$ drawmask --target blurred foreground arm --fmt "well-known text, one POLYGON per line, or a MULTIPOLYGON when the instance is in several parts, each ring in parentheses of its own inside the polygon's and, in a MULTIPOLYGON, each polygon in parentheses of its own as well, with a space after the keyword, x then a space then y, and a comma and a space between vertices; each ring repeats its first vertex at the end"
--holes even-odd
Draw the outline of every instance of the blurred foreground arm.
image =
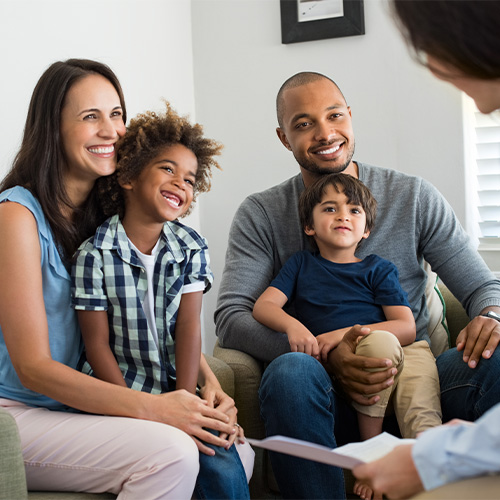
POLYGON ((500 472, 500 430, 498 424, 500 417, 500 404, 498 404, 474 424, 445 425, 426 431, 419 437, 414 445, 404 445, 396 448, 386 456, 373 462, 356 467, 353 472, 356 477, 366 482, 375 489, 382 492, 391 499, 407 498, 425 489, 430 490, 458 480, 487 474, 500 472))

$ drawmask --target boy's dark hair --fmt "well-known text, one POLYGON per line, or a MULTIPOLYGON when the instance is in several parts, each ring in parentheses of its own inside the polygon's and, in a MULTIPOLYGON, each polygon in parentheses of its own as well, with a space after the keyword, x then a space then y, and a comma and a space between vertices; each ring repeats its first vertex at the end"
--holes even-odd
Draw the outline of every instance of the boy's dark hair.
MULTIPOLYGON (((371 231, 374 225, 376 214, 377 203, 370 190, 359 180, 347 174, 340 173, 324 174, 310 186, 303 191, 299 199, 299 216, 302 229, 311 228, 314 226, 313 219, 313 211, 316 205, 320 203, 328 186, 332 186, 339 193, 343 193, 347 197, 348 203, 360 206, 364 211, 366 215, 366 231, 371 231)), ((315 244, 313 237, 310 237, 310 242, 315 244)))
MULTIPOLYGON (((138 115, 131 120, 126 133, 116 144, 117 156, 117 168, 115 173, 99 180, 103 207, 107 216, 118 213, 122 218, 125 212, 125 199, 123 191, 118 181, 126 183, 136 179, 151 160, 164 148, 178 144, 185 146, 196 156, 198 165, 194 188, 193 205, 199 193, 209 191, 211 186, 212 167, 221 168, 213 156, 220 154, 223 146, 214 140, 203 137, 203 127, 199 124, 191 124, 187 118, 176 113, 166 100, 166 112, 161 114, 150 111, 138 115)), ((190 208, 184 215, 190 213, 190 208)))
POLYGON ((426 66, 425 53, 456 68, 467 75, 481 79, 496 79, 500 77, 500 39, 499 35, 500 11, 500 2, 487 0, 392 0, 392 8, 400 29, 409 44, 422 63, 426 66))
POLYGON ((10 171, 0 184, 0 192, 18 185, 28 189, 38 200, 49 223, 58 247, 65 258, 69 259, 82 241, 96 232, 96 227, 103 222, 104 216, 98 198, 97 188, 93 189, 82 206, 78 207, 73 206, 65 190, 63 173, 66 165, 60 132, 61 114, 68 93, 73 86, 89 75, 101 75, 111 83, 118 94, 122 110, 122 120, 126 123, 126 109, 122 89, 114 72, 106 65, 96 61, 84 59, 69 59, 51 64, 41 76, 33 92, 29 107, 21 146, 10 171), (72 208, 73 213, 71 221, 66 216, 66 207, 72 208))

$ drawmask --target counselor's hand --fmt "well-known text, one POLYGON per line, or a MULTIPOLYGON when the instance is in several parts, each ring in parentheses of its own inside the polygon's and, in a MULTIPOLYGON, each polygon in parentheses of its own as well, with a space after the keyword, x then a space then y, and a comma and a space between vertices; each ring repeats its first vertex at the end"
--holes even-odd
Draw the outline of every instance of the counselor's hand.
POLYGON ((490 358, 500 341, 500 322, 492 318, 481 316, 477 316, 459 333, 456 343, 458 352, 463 350, 463 360, 467 363, 470 368, 475 368, 481 357, 485 359, 490 358))
POLYGON ((353 473, 356 478, 369 486, 374 490, 381 492, 391 499, 404 499, 414 495, 420 492, 424 489, 419 475, 412 458, 412 452, 413 444, 398 446, 385 456, 375 461, 357 466, 353 469, 353 473))
POLYGON ((328 354, 328 361, 325 367, 329 373, 333 374, 342 387, 345 393, 358 403, 367 406, 375 404, 380 398, 379 396, 367 397, 371 394, 377 393, 394 383, 394 377, 397 373, 397 368, 391 368, 392 362, 388 359, 359 356, 355 354, 358 337, 370 333, 370 329, 356 324, 345 334, 342 340, 335 349, 328 354), (370 372, 369 369, 383 369, 377 372, 370 372))
MULTIPOLYGON (((228 440, 222 438, 221 435, 231 436, 237 433, 234 424, 226 413, 217 408, 211 407, 208 401, 188 392, 182 389, 166 393, 156 397, 169 400, 163 413, 163 418, 154 419, 171 425, 185 432, 193 438, 200 452, 210 455, 214 455, 214 451, 202 443, 205 442, 217 446, 226 448, 229 444, 228 440), (218 437, 205 429, 211 429, 218 432, 218 437)), ((164 401, 159 401, 160 404, 164 401)))

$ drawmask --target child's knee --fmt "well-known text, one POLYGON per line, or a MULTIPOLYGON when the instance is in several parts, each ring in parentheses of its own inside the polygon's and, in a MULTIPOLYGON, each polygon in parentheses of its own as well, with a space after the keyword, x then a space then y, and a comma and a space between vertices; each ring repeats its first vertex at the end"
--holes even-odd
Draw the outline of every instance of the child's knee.
POLYGON ((404 358, 403 350, 396 336, 389 332, 381 330, 375 330, 365 337, 361 338, 356 349, 356 354, 367 357, 381 358, 390 359, 392 362, 392 366, 399 368, 402 365, 404 358))

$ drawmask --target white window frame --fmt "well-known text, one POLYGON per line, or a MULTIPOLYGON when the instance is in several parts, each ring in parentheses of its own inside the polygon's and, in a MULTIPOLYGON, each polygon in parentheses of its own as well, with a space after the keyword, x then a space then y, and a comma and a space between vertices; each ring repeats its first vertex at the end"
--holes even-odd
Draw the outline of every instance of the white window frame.
POLYGON ((464 148, 466 171, 465 175, 466 211, 466 218, 465 225, 468 233, 478 244, 479 251, 491 269, 495 272, 500 272, 500 122, 497 117, 481 114, 477 109, 473 100, 463 94, 464 148))

